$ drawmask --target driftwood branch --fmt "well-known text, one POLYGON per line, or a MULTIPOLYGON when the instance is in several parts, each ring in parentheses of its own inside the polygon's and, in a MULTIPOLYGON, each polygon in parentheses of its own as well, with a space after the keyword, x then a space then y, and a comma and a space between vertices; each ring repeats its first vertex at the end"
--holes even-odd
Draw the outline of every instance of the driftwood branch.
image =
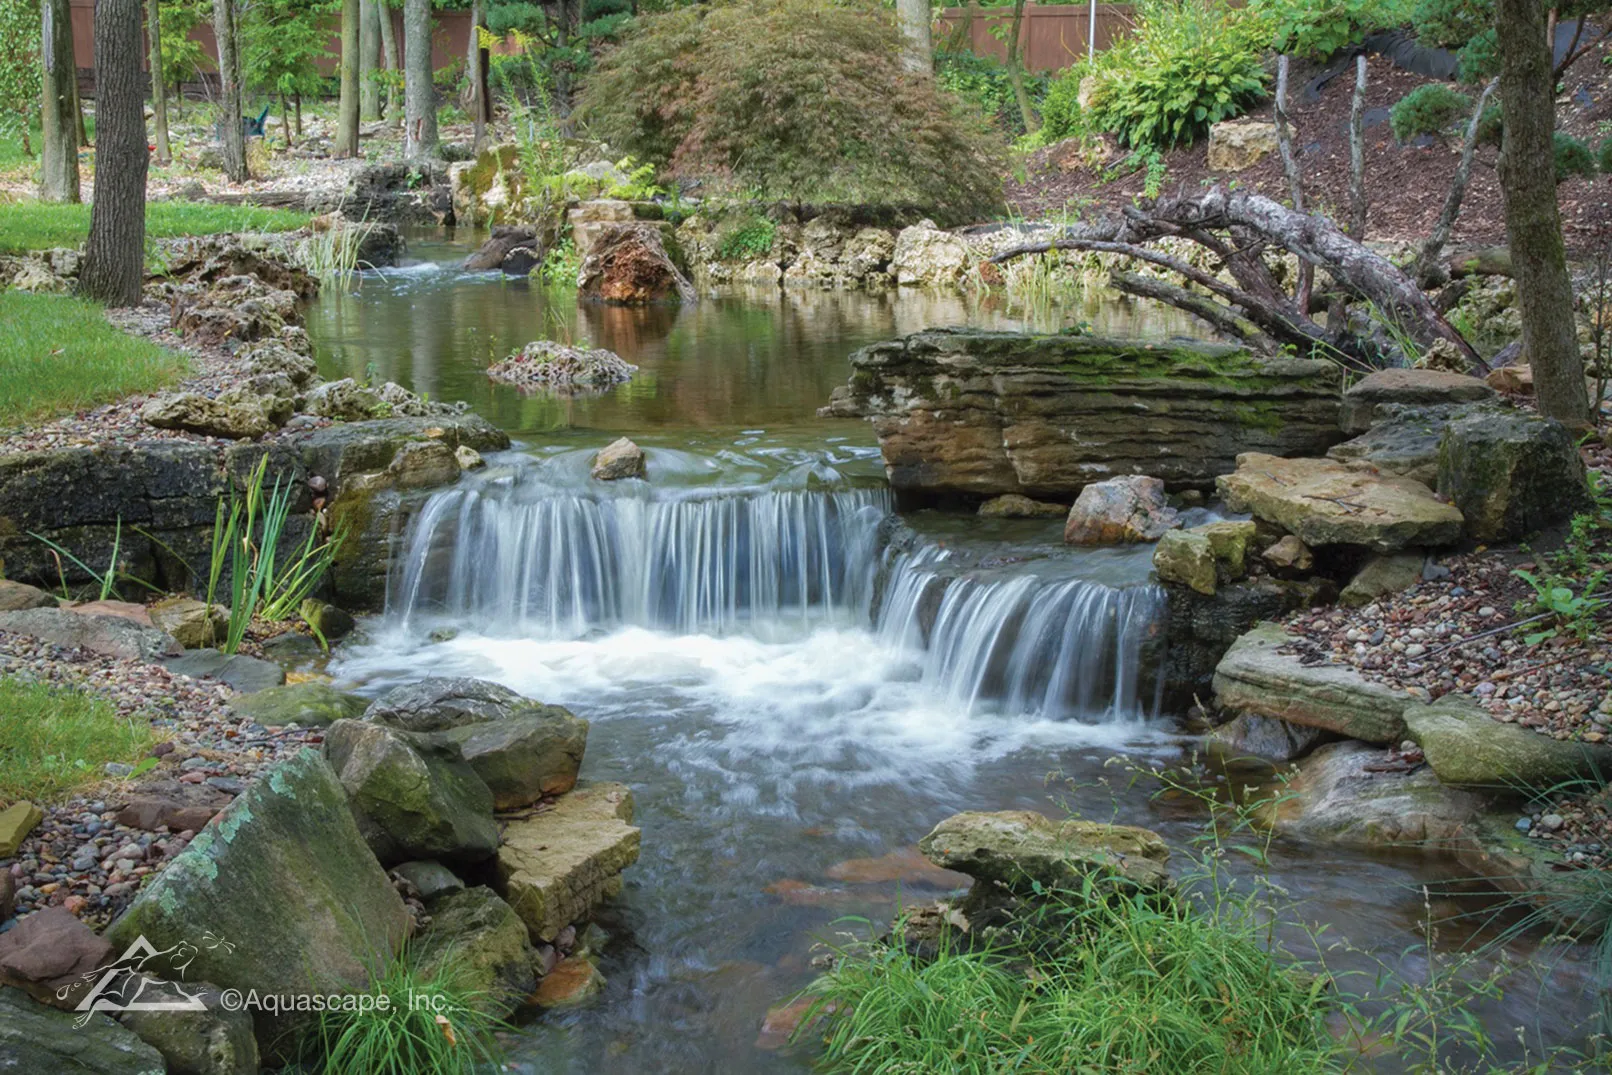
POLYGON ((1199 317, 1224 334, 1266 351, 1275 351, 1275 343, 1252 322, 1231 308, 1215 302, 1207 297, 1157 279, 1132 273, 1116 271, 1110 274, 1110 285, 1120 292, 1165 303, 1199 317))
POLYGON ((1469 182, 1476 151, 1479 131, 1483 114, 1498 85, 1498 78, 1494 78, 1486 85, 1473 111, 1466 129, 1461 157, 1439 216, 1413 266, 1413 275, 1424 286, 1433 286, 1443 282, 1439 278, 1442 271, 1439 260, 1445 246, 1448 242, 1469 182))

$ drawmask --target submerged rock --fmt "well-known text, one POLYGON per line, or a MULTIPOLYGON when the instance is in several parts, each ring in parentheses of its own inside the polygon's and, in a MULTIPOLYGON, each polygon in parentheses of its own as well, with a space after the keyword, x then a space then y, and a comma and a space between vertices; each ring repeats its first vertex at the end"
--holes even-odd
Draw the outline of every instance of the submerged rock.
POLYGON ((1154 541, 1179 524, 1177 513, 1167 503, 1163 481, 1145 476, 1126 476, 1093 483, 1082 489, 1068 515, 1064 535, 1065 543, 1080 545, 1105 545, 1154 541))
POLYGON ((647 460, 643 449, 625 436, 613 442, 596 455, 591 468, 591 475, 595 480, 610 481, 628 478, 647 479, 647 460))
POLYGON ((946 819, 919 842, 919 848, 933 865, 973 877, 976 881, 1017 891, 1030 891, 1036 884, 1045 888, 1078 889, 1085 879, 1145 890, 1162 890, 1171 884, 1166 866, 1170 850, 1156 834, 1141 828, 1076 819, 1054 820, 1033 811, 965 812, 946 819))
POLYGON ((619 783, 580 786, 528 818, 509 821, 496 860, 496 873, 504 897, 520 916, 536 939, 552 941, 566 926, 586 918, 597 904, 619 891, 620 873, 638 859, 641 831, 630 824, 633 813, 631 792, 619 783))

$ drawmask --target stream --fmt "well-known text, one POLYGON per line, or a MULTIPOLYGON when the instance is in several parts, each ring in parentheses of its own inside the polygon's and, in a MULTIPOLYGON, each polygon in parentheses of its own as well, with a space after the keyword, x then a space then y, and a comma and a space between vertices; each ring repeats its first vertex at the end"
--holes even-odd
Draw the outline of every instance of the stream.
MULTIPOLYGON (((632 786, 644 852, 603 917, 605 991, 582 1007, 540 1015, 510 1037, 513 1071, 780 1072, 810 1070, 810 1052, 757 1041, 767 1011, 810 983, 826 942, 884 927, 900 904, 943 894, 911 868, 916 840, 957 810, 1061 809, 1150 827, 1180 848, 1204 830, 1203 806, 1132 770, 1170 766, 1214 782, 1157 698, 1164 593, 1150 581, 1150 548, 1074 550, 1061 544, 1061 521, 984 520, 923 511, 897 517, 867 425, 815 417, 859 346, 929 326, 1048 327, 991 301, 902 294, 735 292, 682 310, 582 307, 572 295, 455 267, 474 243, 427 233, 411 237, 410 263, 328 289, 307 317, 323 375, 395 380, 434 399, 463 400, 515 437, 518 447, 431 499, 404 537, 386 613, 336 652, 329 669, 341 685, 372 695, 426 674, 480 676, 572 710, 592 723, 582 778, 632 786), (641 367, 633 381, 601 395, 567 399, 522 395, 485 378, 485 365, 537 337, 590 341, 641 367), (649 482, 596 483, 587 476, 593 451, 625 434, 647 449, 649 482)), ((1359 950, 1328 959, 1359 970, 1380 961, 1413 980, 1424 975, 1428 917, 1469 916, 1438 931, 1441 945, 1462 944, 1482 908, 1454 863, 1416 855, 1372 854, 1276 842, 1269 873, 1306 918, 1359 950)), ((1523 1025, 1552 1041, 1572 1040, 1594 997, 1582 951, 1554 952, 1548 975, 1515 974, 1502 1004, 1483 1011, 1498 1038, 1523 1025)), ((1053 321, 1088 320, 1098 332, 1157 336, 1186 331, 1178 317, 1095 297, 1053 321)), ((1300 956, 1311 943, 1302 929, 1283 928, 1282 940, 1300 956)))

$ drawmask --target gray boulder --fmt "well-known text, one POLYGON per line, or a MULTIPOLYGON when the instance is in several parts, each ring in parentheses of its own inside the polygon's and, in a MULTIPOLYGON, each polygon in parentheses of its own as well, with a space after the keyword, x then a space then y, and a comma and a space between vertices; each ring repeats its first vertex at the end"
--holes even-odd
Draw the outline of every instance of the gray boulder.
POLYGON ((1377 371, 1360 380, 1344 392, 1340 423, 1345 432, 1358 433, 1368 429, 1396 407, 1413 406, 1420 407, 1471 403, 1495 398, 1495 390, 1483 381, 1470 376, 1433 369, 1396 368, 1377 371))
POLYGON ((242 654, 229 655, 212 648, 187 650, 182 656, 167 658, 161 661, 171 672, 197 678, 210 678, 226 684, 242 694, 249 694, 283 685, 285 681, 285 670, 276 663, 242 654))
MULTIPOLYGON (((280 994, 364 990, 373 972, 399 950, 409 923, 404 905, 361 836, 335 772, 316 750, 306 749, 266 772, 158 874, 148 880, 130 907, 105 934, 120 951, 142 936, 159 950, 183 943, 195 945, 208 934, 228 943, 200 950, 190 971, 195 977, 228 988, 280 994)), ((274 1060, 290 1035, 309 1025, 310 1013, 258 1010, 253 1013, 259 1045, 274 1060)))
POLYGON ((244 388, 234 388, 213 398, 194 392, 173 393, 157 397, 141 409, 141 417, 147 424, 164 429, 171 429, 227 439, 254 439, 273 431, 289 419, 290 413, 278 397, 258 395, 244 388))
POLYGON ((231 701, 231 708, 239 715, 267 727, 276 727, 294 723, 307 727, 326 726, 343 719, 355 719, 362 715, 368 704, 365 699, 336 689, 328 684, 319 682, 305 682, 271 687, 231 701))
POLYGON ((1205 744, 1210 751, 1228 760, 1251 756, 1278 762, 1293 761, 1333 738, 1332 733, 1319 728, 1295 724, 1276 718, 1250 713, 1243 713, 1209 733, 1205 744))
POLYGON ((1404 714, 1410 737, 1421 746, 1431 768, 1445 784, 1505 790, 1524 795, 1550 788, 1567 781, 1612 772, 1612 746, 1560 740, 1518 725, 1499 722, 1470 698, 1450 693, 1430 705, 1409 706, 1404 714))
POLYGON ((1419 552, 1400 553, 1374 556, 1366 562, 1339 595, 1340 604, 1354 608, 1365 605, 1380 597, 1408 590, 1420 582, 1426 555, 1419 552))
POLYGON ((163 1075, 168 1070, 162 1054, 104 1014, 92 1013, 83 1028, 73 1026, 79 1015, 40 1006, 19 990, 0 987, 0 1070, 28 1075, 163 1075))
POLYGON ((413 943, 412 950, 424 975, 431 976, 448 969, 460 986, 478 993, 476 1005, 491 1014, 505 1016, 537 987, 536 953, 530 942, 527 928, 518 914, 489 888, 477 886, 445 893, 431 904, 431 924, 413 943))
POLYGON ((363 386, 351 377, 317 385, 308 391, 303 409, 308 413, 338 421, 359 421, 380 417, 387 408, 380 396, 372 389, 363 386))
POLYGON ((85 614, 59 608, 39 608, 0 613, 0 630, 33 638, 59 647, 81 649, 104 656, 148 661, 182 652, 179 643, 165 632, 120 616, 85 614))
POLYGON ((1560 422, 1530 412, 1497 407, 1474 408, 1446 425, 1439 447, 1436 488, 1462 512, 1467 536, 1478 542, 1515 541, 1568 518, 1588 505, 1583 463, 1571 436, 1560 422))
POLYGON ((407 881, 428 905, 438 898, 451 892, 465 889, 465 883, 447 867, 433 860, 414 860, 394 866, 390 873, 407 881))
POLYGON ((1027 891, 1034 885, 1058 889, 1079 888, 1086 878, 1123 888, 1153 891, 1169 888, 1170 880, 1166 865, 1170 852, 1161 838, 1147 829, 1075 819, 1054 820, 1034 811, 964 812, 944 820, 919 842, 919 849, 935 866, 969 875, 979 881, 1017 891, 1027 891))
POLYGON ((462 677, 429 677, 394 689, 370 704, 363 716, 363 720, 378 722, 412 732, 435 732, 468 724, 499 720, 536 704, 514 691, 495 683, 462 677))
POLYGON ((161 1054, 166 1063, 168 1075, 258 1075, 260 1058, 251 1016, 246 1012, 224 1008, 218 988, 208 983, 163 983, 146 986, 141 1000, 185 1002, 194 997, 205 1005, 205 1010, 130 1010, 118 1014, 118 1021, 161 1054))
POLYGON ((40 608, 56 608, 59 602, 55 597, 36 587, 10 580, 0 579, 0 612, 9 612, 40 608))

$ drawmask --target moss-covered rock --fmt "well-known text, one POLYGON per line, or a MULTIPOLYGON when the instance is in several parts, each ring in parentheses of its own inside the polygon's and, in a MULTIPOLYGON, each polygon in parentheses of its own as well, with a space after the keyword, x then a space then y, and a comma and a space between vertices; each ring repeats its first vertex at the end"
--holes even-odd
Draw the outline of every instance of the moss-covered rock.
POLYGON ((1170 852, 1162 839, 1148 829, 1076 819, 1054 820, 1033 811, 964 812, 943 820, 919 842, 919 849, 935 866, 969 875, 977 881, 1017 891, 1029 891, 1035 886, 1064 889, 1079 888, 1085 879, 1145 890, 1161 890, 1171 885, 1166 865, 1170 852))
POLYGON ((515 911, 489 888, 477 886, 444 893, 431 904, 431 925, 412 943, 421 973, 428 979, 449 972, 459 987, 477 993, 476 1004, 491 1015, 505 1016, 536 987, 535 954, 529 940, 527 928, 515 911))
POLYGON ((20 990, 0 986, 0 1070, 55 1075, 163 1075, 168 1069, 162 1055, 132 1032, 102 1013, 90 1013, 83 1027, 77 1026, 78 1013, 58 1011, 36 1003, 20 990))
POLYGON ((1154 568, 1161 581, 1185 585, 1202 594, 1213 595, 1217 585, 1216 562, 1210 538, 1200 533, 1176 530, 1165 533, 1159 540, 1155 548, 1153 559, 1154 568))
POLYGON ((1572 438, 1558 421, 1529 412, 1499 406, 1472 409, 1446 425, 1439 447, 1437 487, 1465 516, 1467 535, 1477 542, 1515 541, 1570 517, 1588 505, 1583 464, 1572 438))
POLYGON ((312 681, 274 687, 231 700, 231 708, 239 715, 267 727, 277 727, 293 723, 308 727, 323 727, 342 719, 352 719, 361 716, 369 703, 359 696, 338 690, 326 683, 312 681))
POLYGON ((1411 737, 1422 747, 1429 765, 1445 784, 1490 788, 1522 795, 1547 789, 1573 779, 1612 772, 1612 746, 1557 739, 1515 724, 1500 723, 1469 697, 1449 693, 1430 705, 1409 706, 1403 715, 1411 737))

